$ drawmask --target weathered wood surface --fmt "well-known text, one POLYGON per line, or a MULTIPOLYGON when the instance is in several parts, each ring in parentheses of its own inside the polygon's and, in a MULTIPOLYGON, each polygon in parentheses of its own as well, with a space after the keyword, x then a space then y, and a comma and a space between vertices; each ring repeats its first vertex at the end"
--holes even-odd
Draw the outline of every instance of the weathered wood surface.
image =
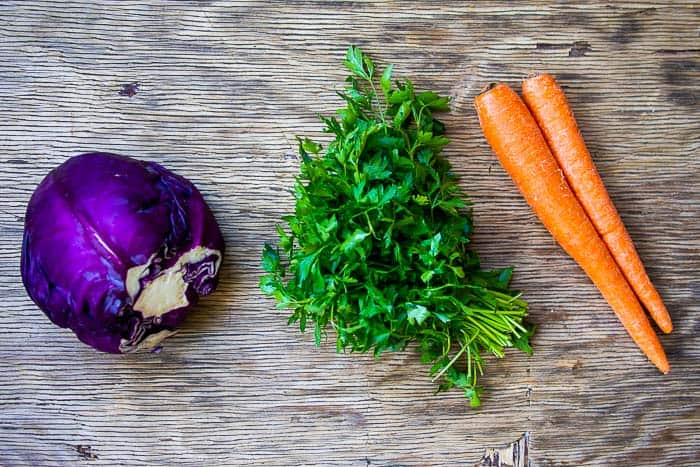
POLYGON ((246 465, 475 465, 486 448, 499 448, 529 432, 531 465, 689 465, 700 460, 700 304, 700 10, 695 2, 566 5, 442 2, 150 2, 1 2, 0 13, 0 296, 0 465, 246 465), (257 290, 262 242, 272 239, 275 222, 293 206, 287 190, 298 167, 293 138, 296 134, 320 135, 315 113, 333 111, 344 74, 339 64, 349 43, 360 45, 380 63, 396 62, 396 74, 454 97, 454 110, 445 120, 453 140, 447 151, 475 204, 476 246, 488 266, 518 265, 514 281, 530 303, 532 320, 539 325, 533 358, 511 352, 504 361, 489 360, 482 409, 471 411, 458 391, 435 397, 425 369, 410 351, 381 358, 336 355, 331 344, 315 349, 311 337, 285 325, 285 316, 257 290), (180 334, 170 339, 162 353, 123 357, 99 354, 78 343, 69 331, 55 328, 27 298, 18 273, 24 206, 44 174, 68 157, 87 150, 114 151, 160 162, 196 182, 219 218, 229 247, 219 291, 198 308, 180 334), (544 231, 495 160, 481 136, 471 100, 483 85, 499 79, 514 84, 533 71, 553 72, 564 85, 600 171, 675 321, 675 332, 663 338, 673 369, 663 377, 642 357, 591 283, 544 231), (134 96, 124 85, 138 81, 134 96))

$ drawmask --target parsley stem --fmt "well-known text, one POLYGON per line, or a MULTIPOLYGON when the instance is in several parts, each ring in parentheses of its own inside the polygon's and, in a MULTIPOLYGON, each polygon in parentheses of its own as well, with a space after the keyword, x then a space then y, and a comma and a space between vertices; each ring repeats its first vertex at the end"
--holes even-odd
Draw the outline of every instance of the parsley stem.
MULTIPOLYGON (((379 101, 379 96, 377 92, 371 76, 368 80, 369 83, 374 97, 377 102, 377 110, 379 114, 382 123, 386 123, 384 113, 382 109, 380 99, 379 101)), ((385 134, 387 134, 388 130, 388 129, 385 124, 384 126, 385 134)))
POLYGON ((470 379, 472 378, 471 351, 470 347, 468 345, 467 348, 467 374, 470 379))
MULTIPOLYGON (((460 350, 450 361, 432 380, 433 383, 444 374, 459 358, 466 350, 468 353, 468 362, 472 361, 471 360, 470 355, 471 355, 470 344, 475 340, 478 335, 478 330, 462 347, 460 350)), ((463 331, 462 333, 466 341, 467 336, 463 331)), ((471 375, 471 369, 467 372, 471 375)))
POLYGON ((366 210, 364 213, 368 226, 370 232, 374 238, 378 238, 373 228, 371 220, 366 210))
POLYGON ((434 377, 433 377, 431 381, 434 382, 444 374, 457 360, 467 349, 469 345, 464 345, 460 350, 440 372, 434 377))

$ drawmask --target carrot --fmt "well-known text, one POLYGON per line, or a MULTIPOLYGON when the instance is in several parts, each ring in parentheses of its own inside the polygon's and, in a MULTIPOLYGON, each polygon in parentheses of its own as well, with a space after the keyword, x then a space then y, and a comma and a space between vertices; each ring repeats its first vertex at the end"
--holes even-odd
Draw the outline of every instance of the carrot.
POLYGON ((566 181, 540 130, 525 104, 512 89, 505 85, 499 84, 475 98, 475 105, 485 137, 496 155, 540 220, 566 252, 580 265, 608 302, 631 337, 652 362, 664 373, 669 372, 669 364, 660 342, 638 300, 617 264, 566 181))
POLYGON ((666 333, 672 332, 672 323, 668 312, 659 294, 653 285, 648 275, 629 235, 599 175, 581 134, 563 91, 552 76, 544 74, 524 80, 522 88, 524 99, 547 141, 551 151, 562 169, 572 189, 635 292, 661 330, 666 333))

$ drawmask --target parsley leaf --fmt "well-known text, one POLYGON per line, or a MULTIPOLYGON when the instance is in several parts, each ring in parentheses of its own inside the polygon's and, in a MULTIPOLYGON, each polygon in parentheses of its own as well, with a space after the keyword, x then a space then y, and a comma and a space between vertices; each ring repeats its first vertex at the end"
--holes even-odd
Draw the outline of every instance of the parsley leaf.
POLYGON ((280 302, 277 306, 293 310, 288 323, 298 323, 302 333, 312 322, 316 346, 330 326, 335 333, 337 351, 373 352, 378 357, 384 350, 401 350, 414 341, 434 381, 440 381, 438 391, 461 388, 473 408, 480 405, 482 390, 477 383, 484 370, 483 352, 503 357, 506 346, 532 353, 529 340, 535 329, 526 323, 527 304, 508 288, 513 268, 490 271, 481 270, 477 253, 468 247, 473 229, 469 200, 462 194, 448 161, 440 153, 448 141, 444 126, 432 113, 449 110, 449 99, 431 91, 416 93, 410 80, 392 82, 392 65, 379 74, 380 95, 375 88, 375 65, 358 47, 350 46, 344 64, 350 72, 347 89, 338 93, 346 105, 333 117, 321 117, 326 132, 335 137, 325 149, 307 138, 298 138, 302 163, 294 188, 295 214, 283 218, 287 227, 277 226, 278 246, 264 245, 260 289, 280 302))

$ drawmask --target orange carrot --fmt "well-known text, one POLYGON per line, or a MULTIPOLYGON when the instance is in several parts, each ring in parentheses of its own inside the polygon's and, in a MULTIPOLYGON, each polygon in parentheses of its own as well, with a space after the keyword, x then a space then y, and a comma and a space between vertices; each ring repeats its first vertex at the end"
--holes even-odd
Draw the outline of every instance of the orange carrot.
POLYGON ((617 264, 566 181, 540 130, 525 104, 512 89, 505 85, 500 84, 476 97, 475 104, 484 135, 498 158, 538 217, 560 245, 584 270, 613 309, 629 334, 651 361, 664 373, 669 372, 669 364, 660 342, 638 300, 617 264))
POLYGON ((629 235, 599 175, 581 134, 563 91, 552 76, 544 74, 524 80, 522 88, 524 99, 547 141, 551 151, 562 169, 572 189, 635 292, 661 330, 666 333, 672 332, 672 325, 669 314, 659 294, 653 285, 648 275, 629 235))

